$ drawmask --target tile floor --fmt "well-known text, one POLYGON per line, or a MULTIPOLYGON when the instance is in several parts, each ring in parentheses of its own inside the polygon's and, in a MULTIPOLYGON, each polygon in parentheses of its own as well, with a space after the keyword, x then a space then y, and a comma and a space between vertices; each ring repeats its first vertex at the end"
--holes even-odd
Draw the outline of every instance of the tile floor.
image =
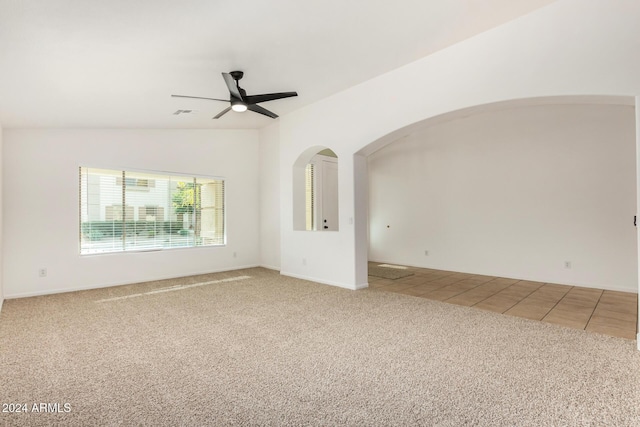
POLYGON ((503 278, 421 268, 408 268, 414 275, 393 280, 369 276, 369 288, 399 293, 457 304, 506 314, 629 339, 636 339, 638 312, 638 294, 631 293, 503 278))

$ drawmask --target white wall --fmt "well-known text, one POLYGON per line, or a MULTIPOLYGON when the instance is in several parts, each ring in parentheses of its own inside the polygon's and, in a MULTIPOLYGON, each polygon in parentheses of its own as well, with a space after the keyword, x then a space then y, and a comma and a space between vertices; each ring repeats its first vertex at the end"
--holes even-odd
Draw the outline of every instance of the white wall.
POLYGON ((21 130, 5 129, 3 165, 4 181, 4 247, 8 248, 4 260, 4 297, 17 297, 113 285, 239 268, 259 265, 258 131, 188 130, 21 130), (94 167, 136 169, 205 175, 221 176, 226 179, 227 245, 223 247, 208 247, 147 252, 80 256, 78 249, 78 179, 78 169, 80 165, 94 167), (38 278, 38 270, 41 266, 48 269, 48 277, 38 278))
POLYGON ((633 107, 605 105, 548 105, 513 108, 480 114, 435 125, 386 146, 369 157, 370 260, 432 268, 636 292, 638 283, 636 230, 632 222, 636 207, 635 137, 635 112, 633 107), (564 261, 571 261, 571 269, 564 268, 564 261))
POLYGON ((260 194, 260 266, 280 271, 280 217, 279 166, 279 124, 277 122, 260 130, 260 146, 259 150, 260 194))
POLYGON ((637 53, 640 36, 640 3, 634 0, 559 0, 548 6, 422 59, 280 118, 282 247, 281 262, 283 274, 305 277, 350 288, 366 285, 366 241, 367 204, 357 192, 364 187, 366 168, 362 164, 362 154, 388 134, 416 123, 456 110, 508 100, 552 96, 593 95, 622 95, 632 97, 640 93, 640 58, 637 53), (316 144, 331 147, 341 160, 339 168, 340 224, 349 224, 333 234, 297 232, 292 228, 292 177, 291 166, 302 152, 316 144), (308 260, 305 266, 301 261, 303 255, 308 260))

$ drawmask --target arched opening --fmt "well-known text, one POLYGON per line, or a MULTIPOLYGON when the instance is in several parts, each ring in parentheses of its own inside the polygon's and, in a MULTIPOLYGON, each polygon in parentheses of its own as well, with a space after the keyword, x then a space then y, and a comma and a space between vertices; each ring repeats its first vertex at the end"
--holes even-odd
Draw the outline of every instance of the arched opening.
POLYGON ((636 231, 629 220, 636 212, 635 142, 634 98, 611 96, 573 96, 524 99, 472 107, 428 119, 397 130, 369 144, 356 153, 354 171, 357 188, 368 188, 364 201, 355 203, 356 217, 367 224, 366 232, 356 235, 356 275, 366 270, 366 262, 370 260, 473 273, 510 276, 533 280, 594 286, 594 279, 604 287, 632 291, 637 288, 636 231), (600 126, 593 122, 606 117, 594 110, 591 121, 587 116, 577 123, 583 128, 575 128, 565 119, 576 116, 570 106, 591 106, 602 109, 614 120, 600 126), (484 130, 487 136, 497 128, 500 134, 485 138, 486 147, 473 140, 481 137, 477 130, 484 130), (411 176, 423 178, 430 174, 432 179, 427 186, 410 181, 411 176), (425 140, 432 142, 444 135, 456 144, 424 144, 425 140), (607 137, 616 138, 623 134, 625 139, 623 149, 613 145, 607 137), (509 143, 519 132, 523 135, 520 146, 509 143), (610 251, 614 234, 618 251, 610 251), (544 113, 547 106, 559 114, 544 113), (619 263, 618 273, 608 266, 619 263), (494 151, 503 142, 503 151, 494 151), (566 136, 568 144, 560 144, 566 136), (616 150, 614 159, 610 150, 616 150))
POLYGON ((308 149, 299 156, 293 166, 293 229, 299 231, 339 231, 338 176, 338 157, 331 148, 317 146, 308 149))

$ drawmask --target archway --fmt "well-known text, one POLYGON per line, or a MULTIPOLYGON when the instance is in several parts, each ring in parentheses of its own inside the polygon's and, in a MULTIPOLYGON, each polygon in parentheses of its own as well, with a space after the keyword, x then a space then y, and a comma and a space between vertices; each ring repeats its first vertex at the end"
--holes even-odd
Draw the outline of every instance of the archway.
MULTIPOLYGON (((368 210, 369 206, 368 195, 369 178, 367 170, 367 157, 391 143, 400 139, 409 137, 418 132, 440 124, 474 115, 529 106, 566 105, 610 105, 630 107, 634 105, 634 98, 630 97, 606 96, 578 96, 564 97, 553 97, 522 99, 495 103, 468 108, 451 112, 415 123, 390 133, 360 149, 356 154, 354 160, 354 169, 356 188, 356 202, 355 206, 358 222, 367 224, 366 229, 356 233, 356 274, 366 274, 366 264, 369 258, 365 253, 368 255, 370 230, 368 224, 370 217, 368 210)), ((425 247, 420 249, 421 253, 430 248, 425 247)), ((560 265, 564 261, 558 261, 560 265)), ((628 214, 633 215, 634 211, 628 214)))

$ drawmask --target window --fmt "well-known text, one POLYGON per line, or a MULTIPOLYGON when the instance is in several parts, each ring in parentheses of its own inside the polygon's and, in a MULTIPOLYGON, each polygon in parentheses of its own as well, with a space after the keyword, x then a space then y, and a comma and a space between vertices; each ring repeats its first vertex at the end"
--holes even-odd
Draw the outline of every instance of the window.
MULTIPOLYGON (((144 191, 151 187, 155 187, 155 181, 151 179, 136 178, 126 177, 124 180, 125 184, 129 190, 144 191)), ((116 185, 121 186, 123 181, 123 177, 118 177, 116 180, 116 185)))
POLYGON ((200 246, 225 245, 224 180, 220 179, 100 169, 80 167, 80 216, 80 253, 85 254, 200 246))

